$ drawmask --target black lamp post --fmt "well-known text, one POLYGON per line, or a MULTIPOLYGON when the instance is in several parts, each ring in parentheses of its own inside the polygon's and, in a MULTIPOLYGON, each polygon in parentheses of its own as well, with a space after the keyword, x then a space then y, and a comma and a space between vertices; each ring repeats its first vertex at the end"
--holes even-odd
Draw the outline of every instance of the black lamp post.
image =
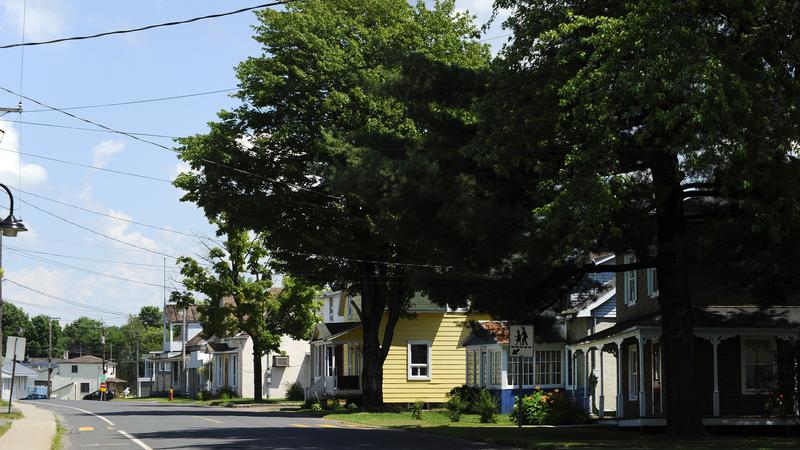
POLYGON ((3 330, 2 326, 3 318, 2 276, 2 236, 15 237, 20 232, 28 230, 21 221, 14 216, 14 198, 9 188, 0 182, 0 186, 5 190, 9 197, 10 203, 9 210, 9 214, 4 220, 0 221, 0 229, 3 233, 0 233, 0 360, 2 360, 3 354, 3 330))

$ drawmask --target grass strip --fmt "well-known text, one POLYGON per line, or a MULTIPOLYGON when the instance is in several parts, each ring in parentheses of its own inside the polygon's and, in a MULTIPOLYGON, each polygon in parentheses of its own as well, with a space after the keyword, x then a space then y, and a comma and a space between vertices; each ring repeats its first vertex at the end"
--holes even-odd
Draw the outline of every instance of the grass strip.
POLYGON ((66 433, 67 429, 61 424, 60 420, 56 416, 56 432, 52 439, 50 450, 61 450, 62 446, 62 436, 66 433))

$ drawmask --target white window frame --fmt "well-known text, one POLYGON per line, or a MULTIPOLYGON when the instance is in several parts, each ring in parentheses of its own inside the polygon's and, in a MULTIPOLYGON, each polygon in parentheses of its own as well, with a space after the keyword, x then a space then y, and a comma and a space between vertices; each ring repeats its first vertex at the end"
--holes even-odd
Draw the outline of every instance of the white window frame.
POLYGON ((657 282, 657 268, 650 268, 646 270, 647 280, 647 293, 650 298, 658 298, 659 294, 657 282))
POLYGON ((776 346, 776 339, 772 336, 741 336, 740 347, 740 362, 741 372, 742 394, 745 395, 755 395, 763 393, 765 390, 753 389, 747 389, 745 351, 746 343, 749 341, 769 341, 771 354, 770 363, 772 371, 774 377, 777 371, 775 357, 777 349, 776 346))
POLYGON ((328 307, 328 311, 329 321, 332 322, 334 321, 334 298, 332 295, 330 298, 329 296, 328 307))
POLYGON ((432 379, 432 341, 428 340, 407 340, 407 379, 411 380, 428 381, 432 379), (412 345, 427 345, 427 365, 416 364, 412 365, 411 360, 411 349, 412 345), (412 375, 412 367, 421 367, 423 366, 427 366, 427 375, 423 376, 419 375, 412 375))
POLYGON ((353 314, 353 296, 348 294, 347 299, 347 316, 348 318, 352 318, 353 314))
MULTIPOLYGON (((627 271, 623 273, 624 288, 623 291, 625 305, 632 305, 637 303, 638 299, 638 286, 637 273, 636 269, 631 271, 627 271)), ((636 258, 632 255, 624 255, 624 264, 636 263, 636 258)))
POLYGON ((217 375, 216 380, 216 386, 221 387, 223 386, 224 376, 224 358, 221 354, 215 357, 216 375, 217 375))
POLYGON ((238 359, 239 359, 237 354, 232 354, 229 360, 231 365, 231 380, 232 378, 231 386, 234 387, 238 386, 238 373, 239 375, 238 359))
POLYGON ((639 386, 639 372, 641 369, 639 365, 638 345, 630 345, 627 350, 628 354, 628 400, 634 401, 638 400, 639 386), (635 366, 636 370, 633 370, 635 366))

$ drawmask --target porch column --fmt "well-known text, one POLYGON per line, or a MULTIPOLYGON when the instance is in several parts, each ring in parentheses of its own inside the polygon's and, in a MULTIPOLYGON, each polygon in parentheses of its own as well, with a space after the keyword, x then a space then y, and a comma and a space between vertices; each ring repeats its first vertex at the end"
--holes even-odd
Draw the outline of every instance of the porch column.
POLYGON ((599 356, 600 373, 599 378, 600 393, 599 397, 598 410, 598 415, 601 420, 604 416, 604 378, 603 351, 603 347, 601 343, 600 347, 599 356))
POLYGON ((585 408, 588 413, 591 413, 591 407, 589 389, 589 363, 590 349, 587 348, 584 352, 584 361, 585 365, 584 370, 584 402, 585 408))
POLYGON ((638 337, 638 341, 639 351, 638 350, 639 368, 638 373, 639 379, 639 394, 638 398, 639 406, 639 413, 640 417, 646 417, 646 406, 644 378, 644 358, 645 342, 640 333, 638 337))
POLYGON ((573 382, 573 396, 577 402, 578 399, 577 396, 578 379, 577 381, 577 362, 578 364, 577 350, 573 349, 572 355, 571 360, 572 358, 572 370, 573 374, 572 378, 573 382))
POLYGON ((617 349, 616 362, 617 396, 616 394, 617 405, 616 418, 623 418, 624 414, 623 381, 622 356, 622 340, 615 341, 617 349))
POLYGON ((718 377, 718 347, 720 340, 719 336, 711 336, 710 341, 712 345, 713 349, 713 379, 714 383, 713 398, 713 415, 716 417, 720 416, 720 406, 718 377))

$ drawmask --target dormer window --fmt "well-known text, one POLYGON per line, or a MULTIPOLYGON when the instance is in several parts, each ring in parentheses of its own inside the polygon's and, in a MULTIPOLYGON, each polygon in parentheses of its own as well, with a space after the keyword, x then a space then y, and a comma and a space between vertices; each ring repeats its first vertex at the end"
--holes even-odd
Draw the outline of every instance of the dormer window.
POLYGON ((647 275, 647 293, 650 298, 656 298, 659 294, 658 287, 657 272, 656 268, 649 268, 646 273, 647 275))

